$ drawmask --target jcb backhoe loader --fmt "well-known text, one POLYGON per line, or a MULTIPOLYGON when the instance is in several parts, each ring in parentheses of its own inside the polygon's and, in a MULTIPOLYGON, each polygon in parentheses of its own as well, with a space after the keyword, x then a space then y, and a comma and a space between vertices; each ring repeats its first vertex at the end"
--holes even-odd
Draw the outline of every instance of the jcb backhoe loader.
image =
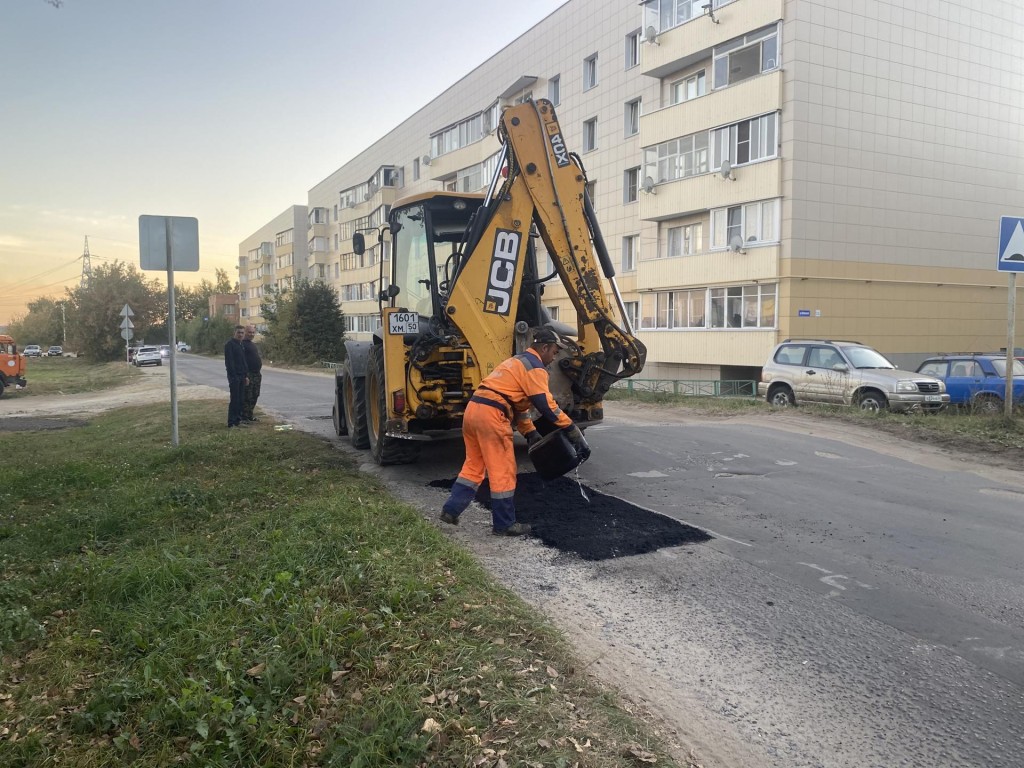
MULTIPOLYGON (((416 460, 420 447, 439 433, 460 428, 462 416, 474 389, 500 362, 530 346, 533 328, 551 326, 568 345, 549 368, 550 388, 558 404, 582 430, 603 420, 603 396, 615 381, 638 373, 644 365, 646 349, 633 335, 614 281, 614 271, 587 192, 587 178, 580 158, 568 151, 551 102, 538 99, 504 110, 498 130, 503 149, 487 194, 425 193, 398 201, 391 209, 386 229, 392 241, 389 278, 381 265, 381 327, 370 342, 346 342, 347 356, 335 378, 334 424, 338 435, 348 435, 355 448, 369 448, 377 464, 407 463, 416 460), (576 327, 552 321, 540 302, 545 283, 558 277, 577 311, 576 327), (551 275, 539 274, 535 246, 539 236, 555 266, 551 275)), ((357 254, 366 249, 363 233, 354 233, 353 248, 357 254)), ((538 428, 547 432, 547 422, 539 419, 538 428)))

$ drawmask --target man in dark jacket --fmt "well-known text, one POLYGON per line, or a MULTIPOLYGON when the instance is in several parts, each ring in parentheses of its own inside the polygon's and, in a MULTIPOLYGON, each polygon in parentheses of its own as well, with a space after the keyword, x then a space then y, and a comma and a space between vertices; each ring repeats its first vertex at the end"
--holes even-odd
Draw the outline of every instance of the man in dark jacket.
POLYGON ((248 381, 246 385, 242 410, 242 421, 250 423, 259 421, 254 415, 254 409, 260 394, 262 377, 261 372, 262 363, 259 351, 254 342, 256 330, 255 326, 251 324, 246 326, 242 345, 244 350, 248 381))
POLYGON ((229 387, 230 396, 228 414, 228 427, 238 427, 242 422, 242 410, 246 385, 248 381, 245 354, 242 343, 245 330, 243 326, 237 324, 232 338, 224 345, 224 357, 229 387))

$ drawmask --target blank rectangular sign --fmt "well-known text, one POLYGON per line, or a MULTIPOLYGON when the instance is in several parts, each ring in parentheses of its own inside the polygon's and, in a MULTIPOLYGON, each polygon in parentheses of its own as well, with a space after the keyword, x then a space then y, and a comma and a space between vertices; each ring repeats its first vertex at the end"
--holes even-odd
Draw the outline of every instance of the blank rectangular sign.
POLYGON ((198 220, 192 217, 184 217, 141 215, 139 219, 139 235, 141 266, 142 270, 157 270, 166 271, 168 267, 166 241, 166 224, 170 221, 171 243, 171 261, 170 268, 175 271, 199 271, 198 220))

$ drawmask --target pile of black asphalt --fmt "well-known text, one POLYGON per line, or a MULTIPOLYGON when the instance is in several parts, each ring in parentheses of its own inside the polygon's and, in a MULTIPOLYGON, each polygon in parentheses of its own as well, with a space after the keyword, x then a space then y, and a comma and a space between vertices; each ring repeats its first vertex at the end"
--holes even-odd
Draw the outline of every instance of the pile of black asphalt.
MULTIPOLYGON (((562 552, 574 554, 582 559, 594 561, 649 553, 663 548, 704 542, 713 538, 704 531, 579 484, 568 476, 545 481, 535 473, 518 474, 515 496, 517 521, 532 524, 532 534, 544 544, 562 552)), ((478 491, 476 500, 489 510, 490 502, 489 487, 486 480, 478 491)), ((431 481, 431 487, 451 488, 454 478, 431 481)))

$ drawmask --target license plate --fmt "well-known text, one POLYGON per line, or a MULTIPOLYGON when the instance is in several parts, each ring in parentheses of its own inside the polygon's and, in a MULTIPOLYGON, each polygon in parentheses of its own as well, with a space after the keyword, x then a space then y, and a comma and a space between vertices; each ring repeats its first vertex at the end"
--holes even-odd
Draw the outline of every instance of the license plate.
POLYGON ((397 312, 389 315, 388 333, 391 335, 398 335, 415 334, 419 333, 418 320, 418 314, 414 312, 397 312))
POLYGON ((941 395, 925 395, 925 402, 941 402, 942 400, 941 395))

